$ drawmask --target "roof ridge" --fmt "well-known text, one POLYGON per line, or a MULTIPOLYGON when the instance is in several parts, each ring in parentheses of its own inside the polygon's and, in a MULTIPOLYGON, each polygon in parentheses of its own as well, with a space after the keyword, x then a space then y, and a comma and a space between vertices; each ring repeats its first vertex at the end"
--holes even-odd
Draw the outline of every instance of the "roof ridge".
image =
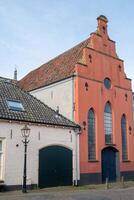
POLYGON ((19 81, 19 85, 25 90, 27 91, 31 91, 35 89, 39 88, 46 85, 54 83, 55 81, 59 81, 61 80, 69 77, 75 73, 75 66, 79 61, 79 60, 82 56, 83 49, 85 48, 90 41, 90 37, 87 38, 87 39, 83 41, 71 48, 59 55, 54 58, 43 64, 39 67, 35 69, 30 72, 19 81))
MULTIPOLYGON (((58 55, 52 59, 45 63, 43 65, 47 64, 52 61, 59 58, 61 56, 76 48, 82 44, 82 43, 86 42, 89 38, 79 43, 73 47, 67 50, 66 50, 62 53, 58 55)), ((38 68, 36 69, 40 69, 42 66, 42 65, 38 68)), ((81 49, 82 50, 84 47, 81 49)))
MULTIPOLYGON (((39 67, 36 68, 29 72, 26 76, 27 76, 31 73, 36 71, 42 68, 43 66, 48 64, 53 61, 57 59, 63 55, 76 48, 85 42, 89 40, 89 38, 85 40, 84 40, 81 42, 77 44, 73 47, 64 51, 65 52, 61 53, 53 58, 49 60, 45 63, 44 63, 39 67)), ((84 47, 80 50, 82 51, 84 47)), ((86 46, 86 45, 85 44, 85 46, 86 46)), ((22 79, 23 79, 23 78, 22 77, 22 79)))
POLYGON ((0 76, 0 81, 6 82, 10 82, 10 83, 14 81, 14 79, 4 77, 0 76))

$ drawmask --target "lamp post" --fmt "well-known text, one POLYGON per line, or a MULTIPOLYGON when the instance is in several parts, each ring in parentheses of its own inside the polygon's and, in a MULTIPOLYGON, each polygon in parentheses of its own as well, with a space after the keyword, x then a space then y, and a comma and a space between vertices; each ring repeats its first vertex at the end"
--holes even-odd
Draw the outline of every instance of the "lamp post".
POLYGON ((23 139, 22 141, 24 145, 24 165, 23 178, 23 182, 22 191, 23 193, 27 193, 26 178, 27 180, 27 145, 29 142, 28 138, 30 135, 30 127, 29 129, 27 125, 25 125, 21 130, 21 132, 23 139))

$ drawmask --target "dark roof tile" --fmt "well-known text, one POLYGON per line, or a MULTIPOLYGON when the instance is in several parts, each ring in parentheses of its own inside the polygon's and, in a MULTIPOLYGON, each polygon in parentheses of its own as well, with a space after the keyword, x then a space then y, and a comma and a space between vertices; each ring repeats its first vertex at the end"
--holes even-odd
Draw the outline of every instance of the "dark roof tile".
POLYGON ((19 121, 23 121, 37 123, 52 125, 62 126, 69 127, 80 127, 68 119, 63 116, 59 114, 49 107, 43 103, 39 100, 34 97, 30 94, 29 93, 22 90, 17 86, 14 84, 3 80, 1 81, 0 82, 0 119, 13 120, 19 121), (22 104, 24 108, 24 111, 14 111, 8 108, 7 102, 6 101, 9 100, 19 100, 22 104))

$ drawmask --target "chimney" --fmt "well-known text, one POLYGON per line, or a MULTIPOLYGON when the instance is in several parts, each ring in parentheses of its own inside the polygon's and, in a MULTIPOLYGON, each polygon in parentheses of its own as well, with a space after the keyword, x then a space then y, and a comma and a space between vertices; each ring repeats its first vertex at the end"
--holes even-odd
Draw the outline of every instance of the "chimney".
POLYGON ((15 67, 14 74, 14 80, 17 81, 17 69, 15 67))
POLYGON ((103 37, 107 37, 106 38, 108 37, 107 29, 107 25, 108 21, 107 17, 103 16, 105 15, 100 15, 97 19, 98 23, 97 32, 99 34, 103 37))

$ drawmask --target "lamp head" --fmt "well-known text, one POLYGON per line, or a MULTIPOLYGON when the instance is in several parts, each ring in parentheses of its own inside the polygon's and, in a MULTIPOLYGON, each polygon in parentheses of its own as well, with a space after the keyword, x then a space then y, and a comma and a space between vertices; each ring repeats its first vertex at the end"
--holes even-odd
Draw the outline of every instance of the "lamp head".
POLYGON ((30 129, 25 123, 25 125, 21 130, 22 137, 27 138, 30 136, 30 129))

